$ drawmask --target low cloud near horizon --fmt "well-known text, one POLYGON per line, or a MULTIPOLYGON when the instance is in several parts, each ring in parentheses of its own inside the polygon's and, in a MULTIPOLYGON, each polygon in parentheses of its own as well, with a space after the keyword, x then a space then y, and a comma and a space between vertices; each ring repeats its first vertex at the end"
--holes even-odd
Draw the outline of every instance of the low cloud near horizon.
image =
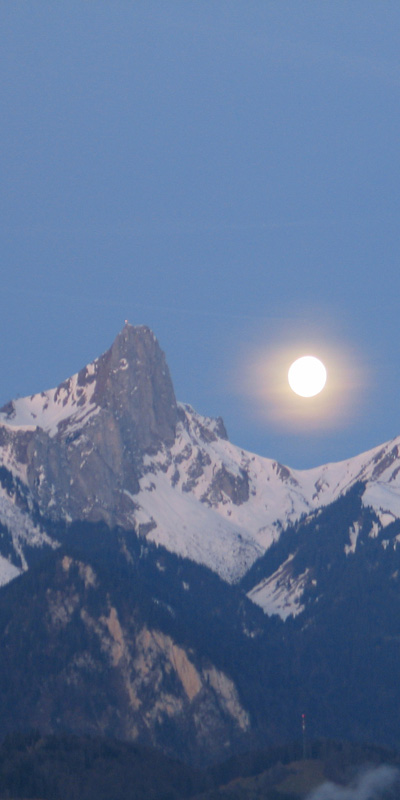
POLYGON ((379 800, 383 795, 382 793, 387 791, 400 782, 400 771, 392 766, 382 765, 368 770, 358 775, 351 785, 345 787, 329 782, 324 783, 308 796, 307 800, 379 800))

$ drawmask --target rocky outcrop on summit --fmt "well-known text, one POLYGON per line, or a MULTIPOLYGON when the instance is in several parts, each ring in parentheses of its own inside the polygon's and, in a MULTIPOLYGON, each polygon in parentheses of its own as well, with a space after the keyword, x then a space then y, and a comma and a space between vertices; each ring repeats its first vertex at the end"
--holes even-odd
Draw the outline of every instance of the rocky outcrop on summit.
POLYGON ((93 402, 103 411, 107 411, 111 418, 117 420, 125 448, 130 452, 156 452, 162 442, 171 445, 175 438, 175 430, 178 414, 174 391, 165 358, 153 333, 146 327, 136 327, 126 324, 122 332, 118 335, 110 349, 94 363, 94 384, 93 402))
POLYGON ((165 358, 152 332, 147 327, 136 327, 126 324, 108 351, 55 389, 8 403, 0 412, 0 440, 4 465, 26 482, 34 500, 44 516, 56 518, 102 520, 110 524, 133 524, 134 503, 131 498, 138 490, 144 453, 155 454, 161 445, 174 442, 178 412, 174 392, 165 358))

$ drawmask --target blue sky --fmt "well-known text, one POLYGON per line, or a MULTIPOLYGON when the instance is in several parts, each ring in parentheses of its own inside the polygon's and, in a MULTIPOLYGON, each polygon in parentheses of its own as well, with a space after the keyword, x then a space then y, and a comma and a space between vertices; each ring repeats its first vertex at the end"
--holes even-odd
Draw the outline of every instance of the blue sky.
POLYGON ((396 2, 285 0, 255 2, 127 1, 36 2, 15 0, 0 4, 2 38, 0 99, 2 288, 0 402, 52 387, 108 348, 125 321, 151 326, 166 353, 178 397, 205 414, 222 415, 233 443, 298 468, 349 457, 400 434, 400 340, 398 329, 400 299, 399 170, 400 114, 400 5, 396 2), (286 369, 286 353, 304 347, 316 354, 328 354, 328 378, 335 384, 337 363, 344 365, 334 401, 315 427, 271 414, 271 400, 255 399, 251 375, 246 368, 259 354, 286 369), (342 399, 347 413, 336 413, 342 399), (362 375, 353 391, 353 377, 362 375))

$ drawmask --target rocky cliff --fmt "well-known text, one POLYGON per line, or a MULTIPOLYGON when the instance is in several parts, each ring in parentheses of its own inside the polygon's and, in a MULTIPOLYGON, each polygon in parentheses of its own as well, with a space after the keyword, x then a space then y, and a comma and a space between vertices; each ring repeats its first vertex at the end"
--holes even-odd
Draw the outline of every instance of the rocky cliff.
POLYGON ((147 327, 136 327, 126 324, 108 351, 55 389, 8 403, 0 412, 0 445, 4 463, 26 483, 33 499, 44 516, 54 518, 104 520, 111 524, 133 524, 134 503, 130 497, 139 491, 139 478, 143 471, 143 456, 157 452, 162 444, 170 444, 174 441, 178 410, 173 388, 165 358, 152 332, 147 327))
POLYGON ((158 747, 168 754, 196 763, 223 758, 231 749, 251 740, 252 729, 250 715, 231 673, 237 640, 246 646, 247 636, 240 628, 243 602, 238 594, 235 600, 237 616, 231 609, 233 592, 215 576, 193 572, 192 567, 152 546, 144 554, 140 539, 93 524, 75 528, 64 545, 0 592, 0 640, 3 658, 0 674, 0 723, 3 733, 26 728, 47 732, 66 731, 79 734, 108 736, 158 747), (225 641, 226 665, 213 644, 216 608, 211 600, 214 592, 219 612, 226 617, 226 632, 221 630, 218 642, 225 641), (197 598, 205 579, 209 601, 200 609, 197 598), (239 621, 238 634, 231 636, 239 621))

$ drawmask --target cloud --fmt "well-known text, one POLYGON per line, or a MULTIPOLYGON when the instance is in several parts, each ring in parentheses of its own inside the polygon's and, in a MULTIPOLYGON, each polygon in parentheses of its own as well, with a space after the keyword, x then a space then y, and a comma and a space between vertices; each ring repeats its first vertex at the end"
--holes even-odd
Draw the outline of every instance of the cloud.
POLYGON ((330 782, 324 783, 308 796, 307 800, 378 800, 382 797, 382 793, 390 789, 400 781, 400 771, 394 768, 386 765, 382 765, 368 770, 358 775, 356 780, 346 788, 330 782))

